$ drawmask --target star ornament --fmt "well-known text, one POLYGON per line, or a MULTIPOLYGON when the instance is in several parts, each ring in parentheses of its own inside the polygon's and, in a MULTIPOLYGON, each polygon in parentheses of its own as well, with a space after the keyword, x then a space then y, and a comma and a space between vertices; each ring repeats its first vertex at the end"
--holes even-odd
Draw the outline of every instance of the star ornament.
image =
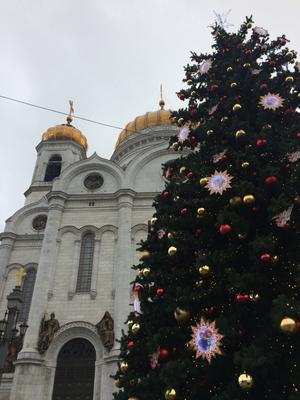
POLYGON ((216 327, 216 321, 211 322, 205 321, 202 317, 200 323, 196 327, 192 326, 192 338, 189 344, 196 352, 196 358, 200 357, 207 360, 209 364, 210 364, 213 357, 216 357, 217 354, 222 356, 221 345, 221 341, 224 336, 218 333, 218 329, 216 327))
POLYGON ((260 97, 260 101, 259 103, 265 110, 269 109, 270 110, 275 110, 283 106, 283 102, 285 101, 279 94, 269 93, 265 95, 260 97))
POLYGON ((198 68, 198 72, 201 74, 199 75, 207 74, 210 69, 211 69, 212 65, 212 59, 206 59, 208 60, 204 60, 199 64, 198 68))
POLYGON ((264 36, 268 36, 268 34, 269 34, 267 30, 261 27, 257 27, 257 25, 254 29, 253 28, 254 32, 261 36, 266 37, 264 36))
POLYGON ((188 139, 188 136, 190 131, 188 127, 185 126, 181 128, 177 136, 178 140, 178 142, 184 143, 183 142, 188 139))
POLYGON ((208 182, 205 187, 209 190, 210 194, 220 194, 222 195, 224 191, 231 188, 231 180, 234 178, 228 174, 227 170, 219 172, 215 170, 214 174, 209 177, 208 178, 208 182))

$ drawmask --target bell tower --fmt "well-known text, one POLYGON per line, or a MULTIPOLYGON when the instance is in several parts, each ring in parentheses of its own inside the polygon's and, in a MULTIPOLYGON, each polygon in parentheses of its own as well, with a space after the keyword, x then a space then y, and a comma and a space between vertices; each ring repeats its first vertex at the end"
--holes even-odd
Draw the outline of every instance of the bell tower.
POLYGON ((72 164, 86 158, 86 152, 88 147, 87 140, 83 133, 72 125, 74 110, 72 101, 70 101, 70 110, 66 120, 67 123, 51 127, 42 135, 42 140, 36 148, 37 152, 37 158, 30 187, 25 193, 26 200, 25 203, 26 205, 39 200, 44 195, 51 190, 54 179, 58 178, 63 170, 72 164))

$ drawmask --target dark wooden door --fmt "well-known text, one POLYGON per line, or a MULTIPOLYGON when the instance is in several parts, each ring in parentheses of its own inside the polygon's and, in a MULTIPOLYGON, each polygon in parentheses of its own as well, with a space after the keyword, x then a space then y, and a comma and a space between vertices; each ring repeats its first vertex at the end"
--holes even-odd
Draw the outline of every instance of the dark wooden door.
POLYGON ((54 384, 52 400, 93 400, 94 379, 95 371, 95 360, 96 356, 94 347, 90 342, 84 339, 73 339, 65 344, 60 351, 58 356, 54 384))

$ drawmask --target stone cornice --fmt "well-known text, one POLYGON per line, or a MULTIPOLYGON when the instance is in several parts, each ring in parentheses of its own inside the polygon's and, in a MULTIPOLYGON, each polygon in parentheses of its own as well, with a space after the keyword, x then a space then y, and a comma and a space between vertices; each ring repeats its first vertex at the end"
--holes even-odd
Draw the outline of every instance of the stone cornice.
POLYGON ((86 154, 82 146, 71 140, 53 140, 49 141, 41 141, 36 147, 37 152, 39 152, 42 148, 43 147, 53 147, 57 148, 61 147, 65 145, 70 146, 70 145, 75 147, 80 150, 80 151, 82 158, 83 159, 87 159, 86 154))
POLYGON ((15 233, 11 232, 3 232, 1 233, 0 234, 0 240, 7 239, 14 240, 18 237, 17 236, 15 233))

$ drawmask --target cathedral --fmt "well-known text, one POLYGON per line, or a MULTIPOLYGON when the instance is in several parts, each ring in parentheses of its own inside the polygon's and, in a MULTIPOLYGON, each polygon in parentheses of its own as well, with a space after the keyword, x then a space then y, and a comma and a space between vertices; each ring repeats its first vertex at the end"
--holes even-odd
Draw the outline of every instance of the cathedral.
POLYGON ((25 193, 25 205, 6 220, 5 231, 1 233, 0 256, 0 345, 2 364, 1 369, 0 400, 111 400, 116 387, 110 376, 114 373, 118 359, 118 342, 122 329, 126 329, 125 321, 133 303, 131 284, 135 274, 131 266, 139 261, 140 254, 136 251, 138 242, 147 237, 148 221, 153 213, 153 198, 163 187, 162 164, 177 157, 177 153, 168 149, 168 140, 177 130, 170 122, 170 111, 164 109, 164 101, 160 100, 160 110, 137 117, 124 128, 120 134, 110 160, 102 158, 95 152, 88 158, 86 154, 88 145, 85 135, 72 124, 72 112, 68 115, 66 123, 48 129, 42 136, 41 142, 36 147, 37 157, 31 183, 25 193))

